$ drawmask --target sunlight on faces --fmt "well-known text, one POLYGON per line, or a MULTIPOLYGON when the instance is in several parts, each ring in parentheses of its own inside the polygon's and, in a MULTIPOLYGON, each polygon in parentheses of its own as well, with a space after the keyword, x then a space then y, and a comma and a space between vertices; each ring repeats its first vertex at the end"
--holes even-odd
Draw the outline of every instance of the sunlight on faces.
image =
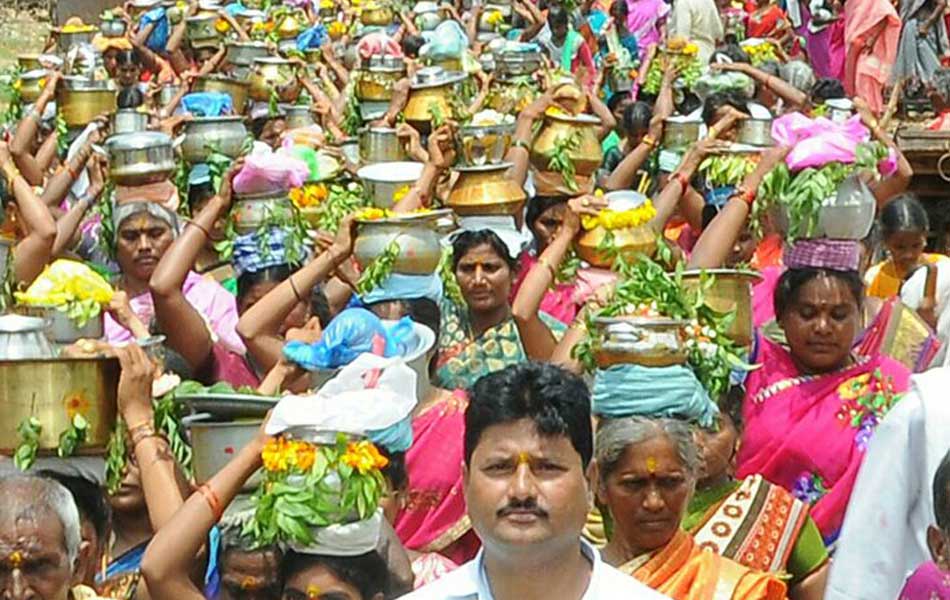
POLYGON ((160 260, 174 240, 172 229, 166 222, 145 212, 141 212, 133 215, 123 221, 118 228, 117 237, 116 259, 123 273, 140 281, 148 281, 160 260))
POLYGON ((482 244, 472 248, 460 259, 456 268, 456 275, 463 295, 469 307, 475 311, 488 311, 493 310, 507 303, 513 281, 513 273, 503 257, 499 256, 489 244, 482 244))
POLYGON ((860 307, 847 284, 837 277, 821 274, 799 287, 795 299, 778 318, 783 329, 794 361, 804 373, 822 373, 838 369, 846 363, 859 330, 861 319, 860 307))
POLYGON ((464 469, 464 492, 473 526, 486 547, 502 557, 523 551, 542 559, 548 549, 552 554, 577 544, 579 533, 585 522, 589 505, 589 490, 579 455, 566 435, 541 436, 532 420, 522 419, 514 422, 490 426, 484 430, 471 458, 471 464, 464 469))
POLYGON ((674 445, 667 436, 662 435, 640 443, 628 446, 613 470, 598 487, 598 501, 608 507, 616 525, 614 534, 639 553, 649 552, 661 548, 667 544, 679 529, 682 517, 693 489, 694 482, 678 455, 674 445))

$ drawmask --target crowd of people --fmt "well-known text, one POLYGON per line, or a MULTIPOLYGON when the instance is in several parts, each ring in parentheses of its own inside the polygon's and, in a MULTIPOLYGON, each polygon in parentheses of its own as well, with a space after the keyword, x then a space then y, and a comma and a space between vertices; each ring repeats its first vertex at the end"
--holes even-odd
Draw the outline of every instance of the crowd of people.
POLYGON ((63 312, 81 333, 30 353, 30 360, 90 359, 119 366, 114 398, 90 398, 80 389, 63 401, 69 424, 54 447, 40 446, 46 411, 3 426, 21 439, 0 476, 0 585, 4 598, 50 600, 137 599, 354 600, 417 599, 931 600, 950 597, 950 409, 939 391, 950 382, 950 259, 936 252, 929 207, 912 193, 915 173, 892 135, 899 115, 906 127, 940 131, 950 98, 948 8, 943 0, 751 0, 504 0, 407 3, 366 0, 241 0, 234 2, 132 0, 87 23, 75 16, 51 31, 48 43, 9 72, 0 151, 2 190, 0 333, 12 337, 63 312), (212 452, 193 427, 207 419, 251 429, 214 472, 198 473, 197 458, 212 452), (87 421, 114 412, 108 444, 92 440, 87 421))

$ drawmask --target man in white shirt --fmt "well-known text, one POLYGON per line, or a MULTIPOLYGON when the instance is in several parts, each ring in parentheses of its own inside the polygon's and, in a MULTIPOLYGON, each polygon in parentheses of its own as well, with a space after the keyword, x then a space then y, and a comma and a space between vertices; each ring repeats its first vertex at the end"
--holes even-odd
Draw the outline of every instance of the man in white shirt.
POLYGON ((698 46, 699 50, 698 54, 704 65, 708 63, 717 43, 724 38, 724 30, 717 5, 714 0, 675 0, 670 20, 669 31, 669 36, 683 36, 698 46))
POLYGON ((637 600, 657 600, 665 597, 601 561, 596 550, 579 538, 593 497, 585 474, 593 452, 589 392, 581 379, 551 364, 522 363, 482 378, 475 384, 466 414, 464 490, 472 525, 484 544, 476 559, 404 598, 408 600, 637 600))
POLYGON ((824 600, 893 600, 898 597, 906 576, 922 563, 931 559, 926 536, 928 527, 934 522, 932 484, 936 470, 950 446, 950 404, 945 396, 950 386, 950 369, 938 368, 912 377, 910 391, 885 417, 873 435, 853 490, 831 567, 824 600))

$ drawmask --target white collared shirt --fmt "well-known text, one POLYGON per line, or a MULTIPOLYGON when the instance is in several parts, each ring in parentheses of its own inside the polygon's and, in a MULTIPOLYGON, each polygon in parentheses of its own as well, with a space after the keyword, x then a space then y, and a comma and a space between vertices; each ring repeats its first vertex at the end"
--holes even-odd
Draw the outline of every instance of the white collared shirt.
MULTIPOLYGON (((666 597, 602 561, 598 552, 587 542, 580 538, 581 551, 592 564, 592 571, 589 585, 581 600, 662 600, 666 597)), ((436 581, 408 595, 403 596, 403 600, 494 600, 483 564, 483 549, 474 559, 436 581)))

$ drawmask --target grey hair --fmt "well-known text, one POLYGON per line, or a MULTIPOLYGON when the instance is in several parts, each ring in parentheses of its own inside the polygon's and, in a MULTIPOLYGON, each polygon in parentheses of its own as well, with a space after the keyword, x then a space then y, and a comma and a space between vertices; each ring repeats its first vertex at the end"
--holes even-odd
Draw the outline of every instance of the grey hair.
POLYGON ((649 441, 660 436, 666 436, 673 444, 680 459, 691 478, 695 479, 700 469, 701 457, 690 427, 685 421, 666 418, 653 419, 636 416, 632 417, 602 420, 596 434, 595 451, 601 482, 604 483, 609 475, 616 467, 628 447, 649 441))
POLYGON ((816 81, 815 73, 811 66, 806 62, 799 60, 794 60, 780 66, 780 74, 782 78, 796 89, 804 93, 809 94, 812 87, 816 81))
POLYGON ((64 534, 64 543, 71 570, 75 568, 81 542, 81 529, 79 512, 73 497, 67 488, 55 480, 30 474, 17 474, 0 478, 0 511, 17 511, 25 507, 35 510, 47 509, 53 512, 61 522, 64 534), (13 490, 22 490, 27 494, 14 494, 13 490))

